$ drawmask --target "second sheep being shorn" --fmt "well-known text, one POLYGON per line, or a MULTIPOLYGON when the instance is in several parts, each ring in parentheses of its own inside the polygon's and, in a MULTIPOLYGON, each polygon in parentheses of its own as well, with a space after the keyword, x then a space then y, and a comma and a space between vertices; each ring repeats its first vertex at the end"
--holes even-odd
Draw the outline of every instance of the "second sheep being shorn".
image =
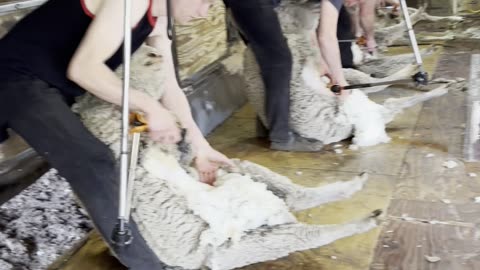
MULTIPOLYGON (((332 94, 327 87, 327 83, 323 81, 319 62, 320 56, 319 47, 312 43, 312 39, 319 20, 319 12, 315 10, 316 5, 306 1, 283 1, 277 9, 278 16, 293 57, 292 78, 290 92, 290 124, 294 132, 304 137, 319 140, 326 144, 340 141, 354 136, 353 143, 359 146, 370 146, 386 142, 390 140, 385 130, 386 126, 399 113, 404 109, 415 105, 426 100, 443 95, 447 92, 447 84, 429 92, 416 95, 406 98, 388 100, 382 105, 375 103, 368 98, 365 92, 358 90, 353 90, 351 95, 345 100, 339 99, 332 94)), ((247 48, 245 52, 243 75, 244 74, 246 81, 245 93, 264 125, 268 128, 268 124, 264 113, 265 109, 264 86, 255 57, 251 49, 247 48)), ((351 83, 380 81, 356 70, 345 69, 345 76, 351 83)), ((413 65, 408 64, 380 80, 389 80, 409 77, 415 73, 415 69, 413 65)), ((386 86, 369 89, 373 92, 384 90, 386 86)))
MULTIPOLYGON (((188 269, 198 269, 206 266, 214 270, 224 270, 283 257, 293 252, 319 247, 330 243, 338 239, 369 231, 377 226, 379 211, 373 211, 370 215, 344 224, 312 225, 301 223, 294 218, 293 212, 340 200, 344 200, 361 190, 367 180, 367 174, 362 174, 349 181, 341 181, 313 188, 309 188, 294 184, 287 178, 259 165, 246 161, 235 160, 237 167, 234 171, 220 170, 214 187, 199 182, 195 169, 190 166, 191 158, 182 158, 183 163, 179 162, 179 153, 177 147, 157 144, 144 136, 140 150, 140 158, 136 173, 132 216, 148 244, 162 262, 172 266, 178 266, 188 269)), ((74 109, 80 116, 86 126, 100 139, 107 144, 118 158, 121 116, 119 108, 87 94, 79 99, 74 109)), ((162 73, 160 57, 153 53, 151 48, 143 47, 132 58, 132 79, 133 87, 144 91, 158 100, 162 95, 161 81, 157 80, 158 84, 146 84, 147 80, 162 73)))

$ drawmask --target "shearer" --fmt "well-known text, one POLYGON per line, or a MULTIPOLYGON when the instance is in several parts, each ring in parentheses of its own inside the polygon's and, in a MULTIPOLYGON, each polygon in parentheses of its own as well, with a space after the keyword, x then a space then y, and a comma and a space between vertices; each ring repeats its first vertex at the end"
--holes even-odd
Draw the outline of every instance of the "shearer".
MULTIPOLYGON (((88 212, 94 224, 122 263, 131 269, 140 270, 163 269, 162 264, 148 246, 134 221, 131 225, 134 242, 125 248, 116 248, 109 239, 117 216, 118 202, 117 165, 109 148, 92 135, 70 109, 74 99, 87 91, 103 100, 119 105, 122 97, 122 82, 113 72, 122 62, 122 54, 124 1, 114 0, 50 0, 21 20, 0 42, 0 129, 1 139, 6 139, 5 128, 10 128, 20 135, 66 179, 88 212)), ((177 121, 187 130, 187 138, 192 143, 196 156, 196 166, 204 181, 211 181, 219 165, 231 165, 229 159, 212 148, 205 139, 193 120, 187 99, 175 79, 166 30, 166 0, 132 0, 132 48, 134 52, 144 42, 163 51, 168 64, 167 73, 166 92, 160 102, 135 89, 130 90, 130 102, 132 110, 143 112, 148 120, 150 137, 158 142, 175 144, 181 137, 177 121)), ((172 0, 173 19, 181 23, 197 18, 206 16, 211 4, 209 0, 172 0)))

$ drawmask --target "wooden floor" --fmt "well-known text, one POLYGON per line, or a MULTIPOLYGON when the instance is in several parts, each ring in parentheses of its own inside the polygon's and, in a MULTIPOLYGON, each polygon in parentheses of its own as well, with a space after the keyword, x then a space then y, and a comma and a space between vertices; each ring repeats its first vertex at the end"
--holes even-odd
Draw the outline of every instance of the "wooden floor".
MULTIPOLYGON (((244 267, 243 270, 300 269, 331 270, 398 269, 413 270, 438 269, 447 270, 480 269, 480 235, 478 225, 480 221, 480 204, 475 204, 473 198, 480 195, 480 178, 469 177, 468 173, 477 172, 480 176, 480 163, 465 164, 461 161, 465 118, 465 93, 453 92, 445 96, 407 110, 389 126, 389 134, 393 139, 391 143, 354 151, 344 148, 343 154, 336 154, 331 147, 320 153, 290 153, 269 151, 264 142, 255 139, 254 128, 254 114, 248 106, 237 113, 209 137, 209 141, 219 150, 233 158, 247 159, 268 167, 275 171, 288 176, 297 183, 312 186, 341 179, 348 179, 364 171, 370 172, 370 179, 363 190, 348 200, 300 212, 296 215, 303 223, 321 224, 344 222, 364 216, 376 208, 387 210, 385 224, 378 229, 338 241, 330 245, 304 252, 298 252, 279 260, 244 267), (453 169, 443 168, 442 163, 448 160, 456 161, 459 166, 453 169), (438 256, 441 260, 437 262, 428 262, 424 256, 438 256), (428 153, 435 156, 427 158, 428 153)), ((50 269, 75 270, 79 269, 100 270, 124 269, 108 254, 106 247, 94 232, 86 243, 71 256, 66 256, 50 269)), ((430 72, 437 71, 438 75, 468 77, 468 68, 436 68, 447 66, 450 61, 461 61, 461 56, 440 52, 427 59, 426 64, 430 72)), ((377 95, 376 100, 415 91, 393 87, 384 93, 377 95)))

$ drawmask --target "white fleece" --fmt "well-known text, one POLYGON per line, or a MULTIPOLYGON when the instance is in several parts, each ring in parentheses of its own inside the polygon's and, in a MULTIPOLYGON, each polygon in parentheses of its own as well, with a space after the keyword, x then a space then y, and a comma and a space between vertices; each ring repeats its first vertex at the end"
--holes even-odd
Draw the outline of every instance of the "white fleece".
POLYGON ((246 231, 258 228, 263 225, 271 226, 295 222, 295 218, 290 212, 285 202, 269 191, 264 183, 254 182, 250 176, 233 173, 220 172, 214 187, 198 181, 185 171, 172 155, 168 155, 160 149, 155 147, 151 147, 145 151, 145 158, 143 162, 143 167, 154 176, 166 181, 167 185, 177 194, 185 198, 190 209, 208 223, 210 228, 201 235, 201 245, 218 247, 230 239, 235 243, 239 241, 246 231))
POLYGON ((358 90, 353 90, 350 96, 345 101, 342 107, 350 120, 354 127, 354 134, 353 143, 359 146, 371 146, 382 143, 387 143, 391 140, 385 130, 385 121, 383 118, 385 108, 369 99, 366 94, 358 90))

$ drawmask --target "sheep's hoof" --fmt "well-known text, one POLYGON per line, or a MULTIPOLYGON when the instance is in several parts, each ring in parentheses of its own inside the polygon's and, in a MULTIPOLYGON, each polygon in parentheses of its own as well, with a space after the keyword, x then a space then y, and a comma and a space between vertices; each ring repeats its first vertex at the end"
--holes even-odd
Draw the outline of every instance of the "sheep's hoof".
POLYGON ((357 179, 358 179, 363 183, 367 181, 369 177, 369 174, 367 172, 363 172, 359 174, 358 174, 356 178, 357 179))
POLYGON ((382 219, 380 216, 382 215, 383 211, 379 209, 372 211, 368 219, 371 223, 373 221, 377 226, 381 224, 383 220, 382 219))
POLYGON ((376 218, 380 216, 383 212, 381 209, 376 209, 378 210, 374 210, 371 214, 370 217, 372 218, 376 218))
POLYGON ((367 181, 369 177, 369 176, 368 172, 363 172, 359 174, 359 178, 363 180, 363 181, 367 181))

